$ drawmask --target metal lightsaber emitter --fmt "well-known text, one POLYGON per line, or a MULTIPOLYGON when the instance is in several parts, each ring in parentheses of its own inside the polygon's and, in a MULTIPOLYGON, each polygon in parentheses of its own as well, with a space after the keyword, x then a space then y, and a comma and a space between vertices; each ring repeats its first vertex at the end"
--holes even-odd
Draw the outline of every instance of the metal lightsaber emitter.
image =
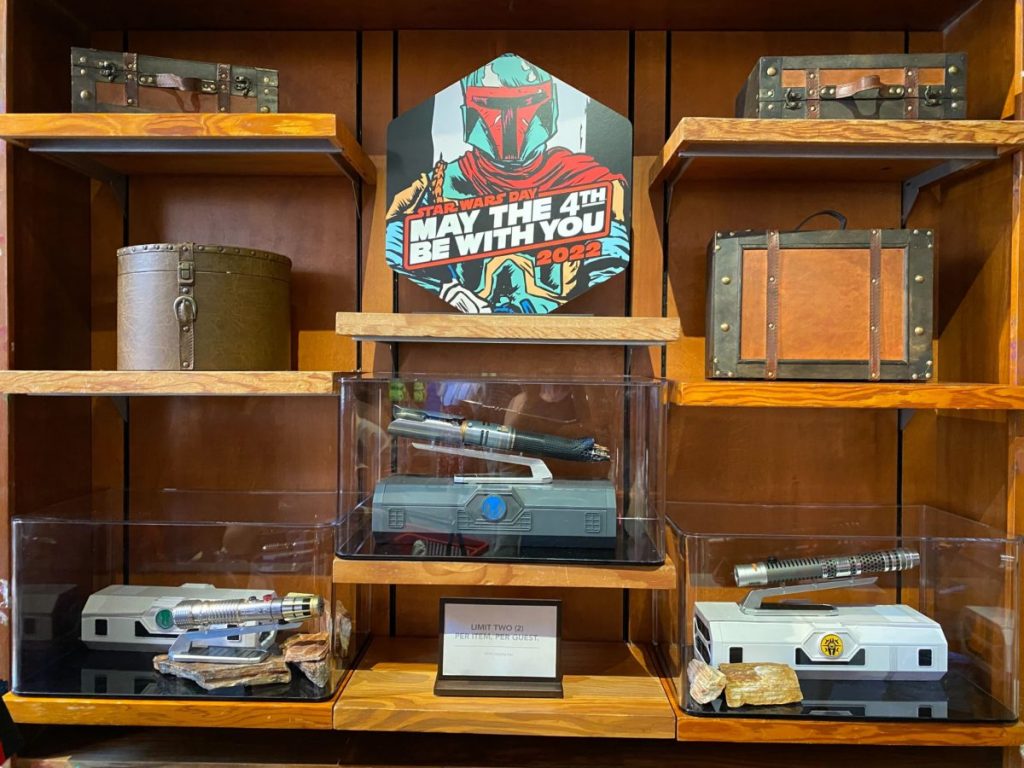
POLYGON ((174 606, 172 613, 174 625, 180 629, 195 629, 214 625, 241 624, 252 622, 268 623, 282 621, 290 623, 303 621, 322 615, 324 605, 322 597, 311 594, 291 594, 267 600, 248 599, 232 600, 185 600, 174 606))
POLYGON ((919 565, 920 553, 904 548, 824 558, 815 557, 765 561, 734 566, 734 578, 738 587, 758 586, 804 580, 828 580, 854 577, 864 574, 883 573, 908 570, 919 565))
POLYGON ((500 425, 465 419, 459 416, 409 408, 395 405, 393 409, 393 419, 387 428, 388 434, 419 440, 520 452, 537 456, 584 462, 610 461, 610 454, 607 448, 596 443, 595 438, 589 437, 571 439, 539 433, 526 432, 500 425))

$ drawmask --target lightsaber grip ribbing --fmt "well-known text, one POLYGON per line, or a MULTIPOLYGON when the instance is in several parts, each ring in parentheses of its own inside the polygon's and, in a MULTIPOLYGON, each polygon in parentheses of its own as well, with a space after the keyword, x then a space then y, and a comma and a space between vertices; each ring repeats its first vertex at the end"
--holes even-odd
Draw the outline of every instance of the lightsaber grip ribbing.
POLYGON ((556 436, 523 432, 516 430, 512 442, 512 449, 523 453, 573 461, 599 461, 608 460, 608 456, 601 456, 595 450, 595 438, 581 438, 573 439, 556 436))
POLYGON ((734 580, 738 587, 756 586, 806 580, 827 580, 859 576, 863 574, 883 573, 907 570, 917 566, 920 561, 920 553, 904 548, 825 558, 801 558, 782 560, 772 560, 734 566, 734 580))
POLYGON ((191 629, 213 625, 242 624, 249 622, 292 622, 303 621, 321 615, 323 611, 323 599, 317 595, 297 594, 268 600, 247 599, 231 600, 185 600, 173 607, 172 614, 174 625, 181 629, 191 629))

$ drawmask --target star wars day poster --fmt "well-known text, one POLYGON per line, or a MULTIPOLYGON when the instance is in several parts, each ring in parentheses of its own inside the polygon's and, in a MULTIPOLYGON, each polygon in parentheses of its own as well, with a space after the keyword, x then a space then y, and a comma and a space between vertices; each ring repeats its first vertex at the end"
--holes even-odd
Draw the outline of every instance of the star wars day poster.
POLYGON ((499 56, 392 121, 388 130, 386 257, 391 268, 465 313, 547 313, 625 270, 630 258, 630 202, 632 126, 626 118, 514 53, 499 56))

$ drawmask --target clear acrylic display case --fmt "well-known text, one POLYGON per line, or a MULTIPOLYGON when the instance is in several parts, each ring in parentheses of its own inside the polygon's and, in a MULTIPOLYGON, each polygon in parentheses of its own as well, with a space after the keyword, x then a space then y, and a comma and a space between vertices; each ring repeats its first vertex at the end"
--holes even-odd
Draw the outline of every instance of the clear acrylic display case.
MULTIPOLYGON (((350 596, 334 592, 332 577, 337 511, 336 493, 137 492, 102 492, 13 519, 13 689, 17 694, 34 696, 315 701, 329 699, 337 689, 342 665, 354 656, 358 645, 353 633, 355 606, 350 596), (243 631, 259 623, 207 625, 243 630, 219 639, 193 639, 191 649, 206 657, 244 652, 273 663, 273 672, 232 662, 215 675, 204 669, 204 680, 218 676, 225 685, 209 690, 186 678, 156 671, 153 658, 166 653, 183 630, 176 623, 174 606, 184 598, 199 600, 237 599, 262 603, 292 593, 312 594, 323 598, 321 614, 304 620, 301 613, 288 628, 269 620, 260 632, 243 631), (325 633, 307 652, 308 663, 283 663, 282 646, 291 635, 325 633)), ((198 670, 199 662, 181 662, 188 675, 198 670)))
POLYGON ((1014 722, 1018 715, 1019 604, 1021 540, 977 521, 929 507, 758 505, 674 503, 668 505, 670 547, 677 559, 678 593, 663 592, 658 599, 658 641, 681 706, 687 713, 708 716, 950 721, 955 722, 1014 722), (802 558, 832 558, 905 547, 921 556, 917 567, 880 574, 875 584, 765 597, 761 611, 737 606, 756 586, 736 587, 733 569, 737 565, 802 558), (686 668, 695 656, 712 662, 781 660, 796 669, 804 699, 800 704, 728 708, 723 697, 703 706, 690 697, 686 668), (771 608, 780 601, 804 602, 799 610, 771 608), (825 610, 829 605, 839 608, 839 614, 825 610))
POLYGON ((664 562, 663 459, 666 387, 663 380, 634 378, 572 379, 448 378, 404 375, 400 378, 356 376, 341 379, 341 509, 338 554, 352 558, 591 562, 629 564, 664 562), (522 455, 538 460, 531 466, 524 465, 522 455))

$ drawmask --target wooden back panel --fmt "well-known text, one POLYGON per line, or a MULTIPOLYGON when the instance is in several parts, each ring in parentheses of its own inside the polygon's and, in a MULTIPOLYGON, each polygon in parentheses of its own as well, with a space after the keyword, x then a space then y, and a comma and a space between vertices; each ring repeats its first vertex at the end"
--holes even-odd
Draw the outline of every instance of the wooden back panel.
MULTIPOLYGON (((658 151, 668 123, 685 114, 730 115, 736 90, 760 54, 900 51, 905 47, 968 49, 972 64, 972 114, 991 118, 1005 112, 1007 60, 1020 70, 1019 1, 981 0, 944 32, 909 33, 729 32, 366 32, 361 37, 361 70, 357 70, 357 38, 350 32, 134 32, 123 36, 126 47, 146 53, 265 64, 305 76, 282 84, 282 109, 332 110, 358 132, 366 149, 382 156, 387 120, 497 53, 514 49, 636 120, 636 155, 658 151), (583 47, 600 53, 585 67, 571 61, 583 47)), ((295 260, 296 366, 341 369, 356 359, 332 337, 333 311, 359 307, 409 311, 438 307, 428 293, 378 272, 380 254, 370 245, 371 221, 356 231, 352 190, 343 179, 139 178, 130 184, 127 241, 218 239, 282 250, 295 260)), ((676 409, 672 415, 669 463, 673 499, 709 500, 892 502, 899 491, 896 414, 875 412, 676 409)), ((27 156, 10 162, 22 201, 40 209, 9 235, 10 259, 50 270, 46 276, 12 270, 14 360, 17 365, 86 367, 112 360, 112 250, 126 239, 108 190, 27 156), (65 324, 58 336, 46 324, 55 313, 34 313, 36 300, 48 301, 65 324), (92 198, 94 260, 87 264, 86 218, 92 198), (62 295, 50 296, 55 271, 72 275, 62 295), (47 222, 62 211, 82 220, 71 228, 47 222), (61 197, 31 198, 35 186, 61 197), (62 249, 72 261, 55 260, 62 249)), ((138 489, 172 485, 243 489, 266 485, 330 490, 338 472, 333 398, 216 400, 159 398, 131 402, 131 483, 138 489)), ((980 221, 978 228, 946 236, 941 290, 941 377, 983 381, 1014 381, 1020 366, 1006 360, 1016 347, 1018 314, 1006 274, 1019 274, 1019 232, 1001 241, 1002 223, 1019 220, 1019 198, 1007 207, 1002 196, 1019 184, 1019 165, 1012 174, 999 165, 944 187, 941 216, 980 221)), ((685 181, 676 191, 668 247, 668 310, 682 317, 686 338, 667 353, 669 371, 685 381, 702 379, 704 247, 715 227, 791 226, 812 208, 836 207, 850 215, 851 226, 896 226, 900 192, 896 183, 685 181)), ((902 450, 915 463, 904 475, 904 496, 935 499, 991 522, 1019 503, 1013 489, 1017 469, 1005 453, 1021 439, 998 420, 928 422, 918 416, 902 450), (960 458, 968 444, 985 457, 985 471, 975 476, 960 458), (951 474, 941 479, 945 465, 961 461, 951 474)), ((111 411, 19 400, 12 408, 17 448, 11 474, 24 498, 46 498, 54 467, 76 458, 83 472, 62 475, 68 488, 117 482, 118 428, 111 411), (65 451, 56 459, 42 450, 50 442, 65 451), (81 447, 92 426, 92 447, 81 447)), ((620 373, 625 361, 621 351, 407 345, 394 356, 400 371, 620 373)), ((11 69, 23 73, 15 109, 66 109, 66 63, 33 66, 83 34, 48 4, 18 2, 11 69)), ((660 310, 660 252, 646 251, 631 274, 591 292, 573 311, 606 314, 660 310)), ((622 599, 585 591, 564 597, 580 636, 614 637, 621 633, 622 599)), ((398 633, 431 632, 436 593, 402 588, 395 607, 398 633)), ((645 241, 661 227, 658 196, 644 223, 645 241)), ((229 29, 230 15, 214 8, 210 24, 229 29)), ((716 26, 713 10, 690 8, 690 12, 716 26)), ((929 221, 927 191, 917 215, 929 221)))

